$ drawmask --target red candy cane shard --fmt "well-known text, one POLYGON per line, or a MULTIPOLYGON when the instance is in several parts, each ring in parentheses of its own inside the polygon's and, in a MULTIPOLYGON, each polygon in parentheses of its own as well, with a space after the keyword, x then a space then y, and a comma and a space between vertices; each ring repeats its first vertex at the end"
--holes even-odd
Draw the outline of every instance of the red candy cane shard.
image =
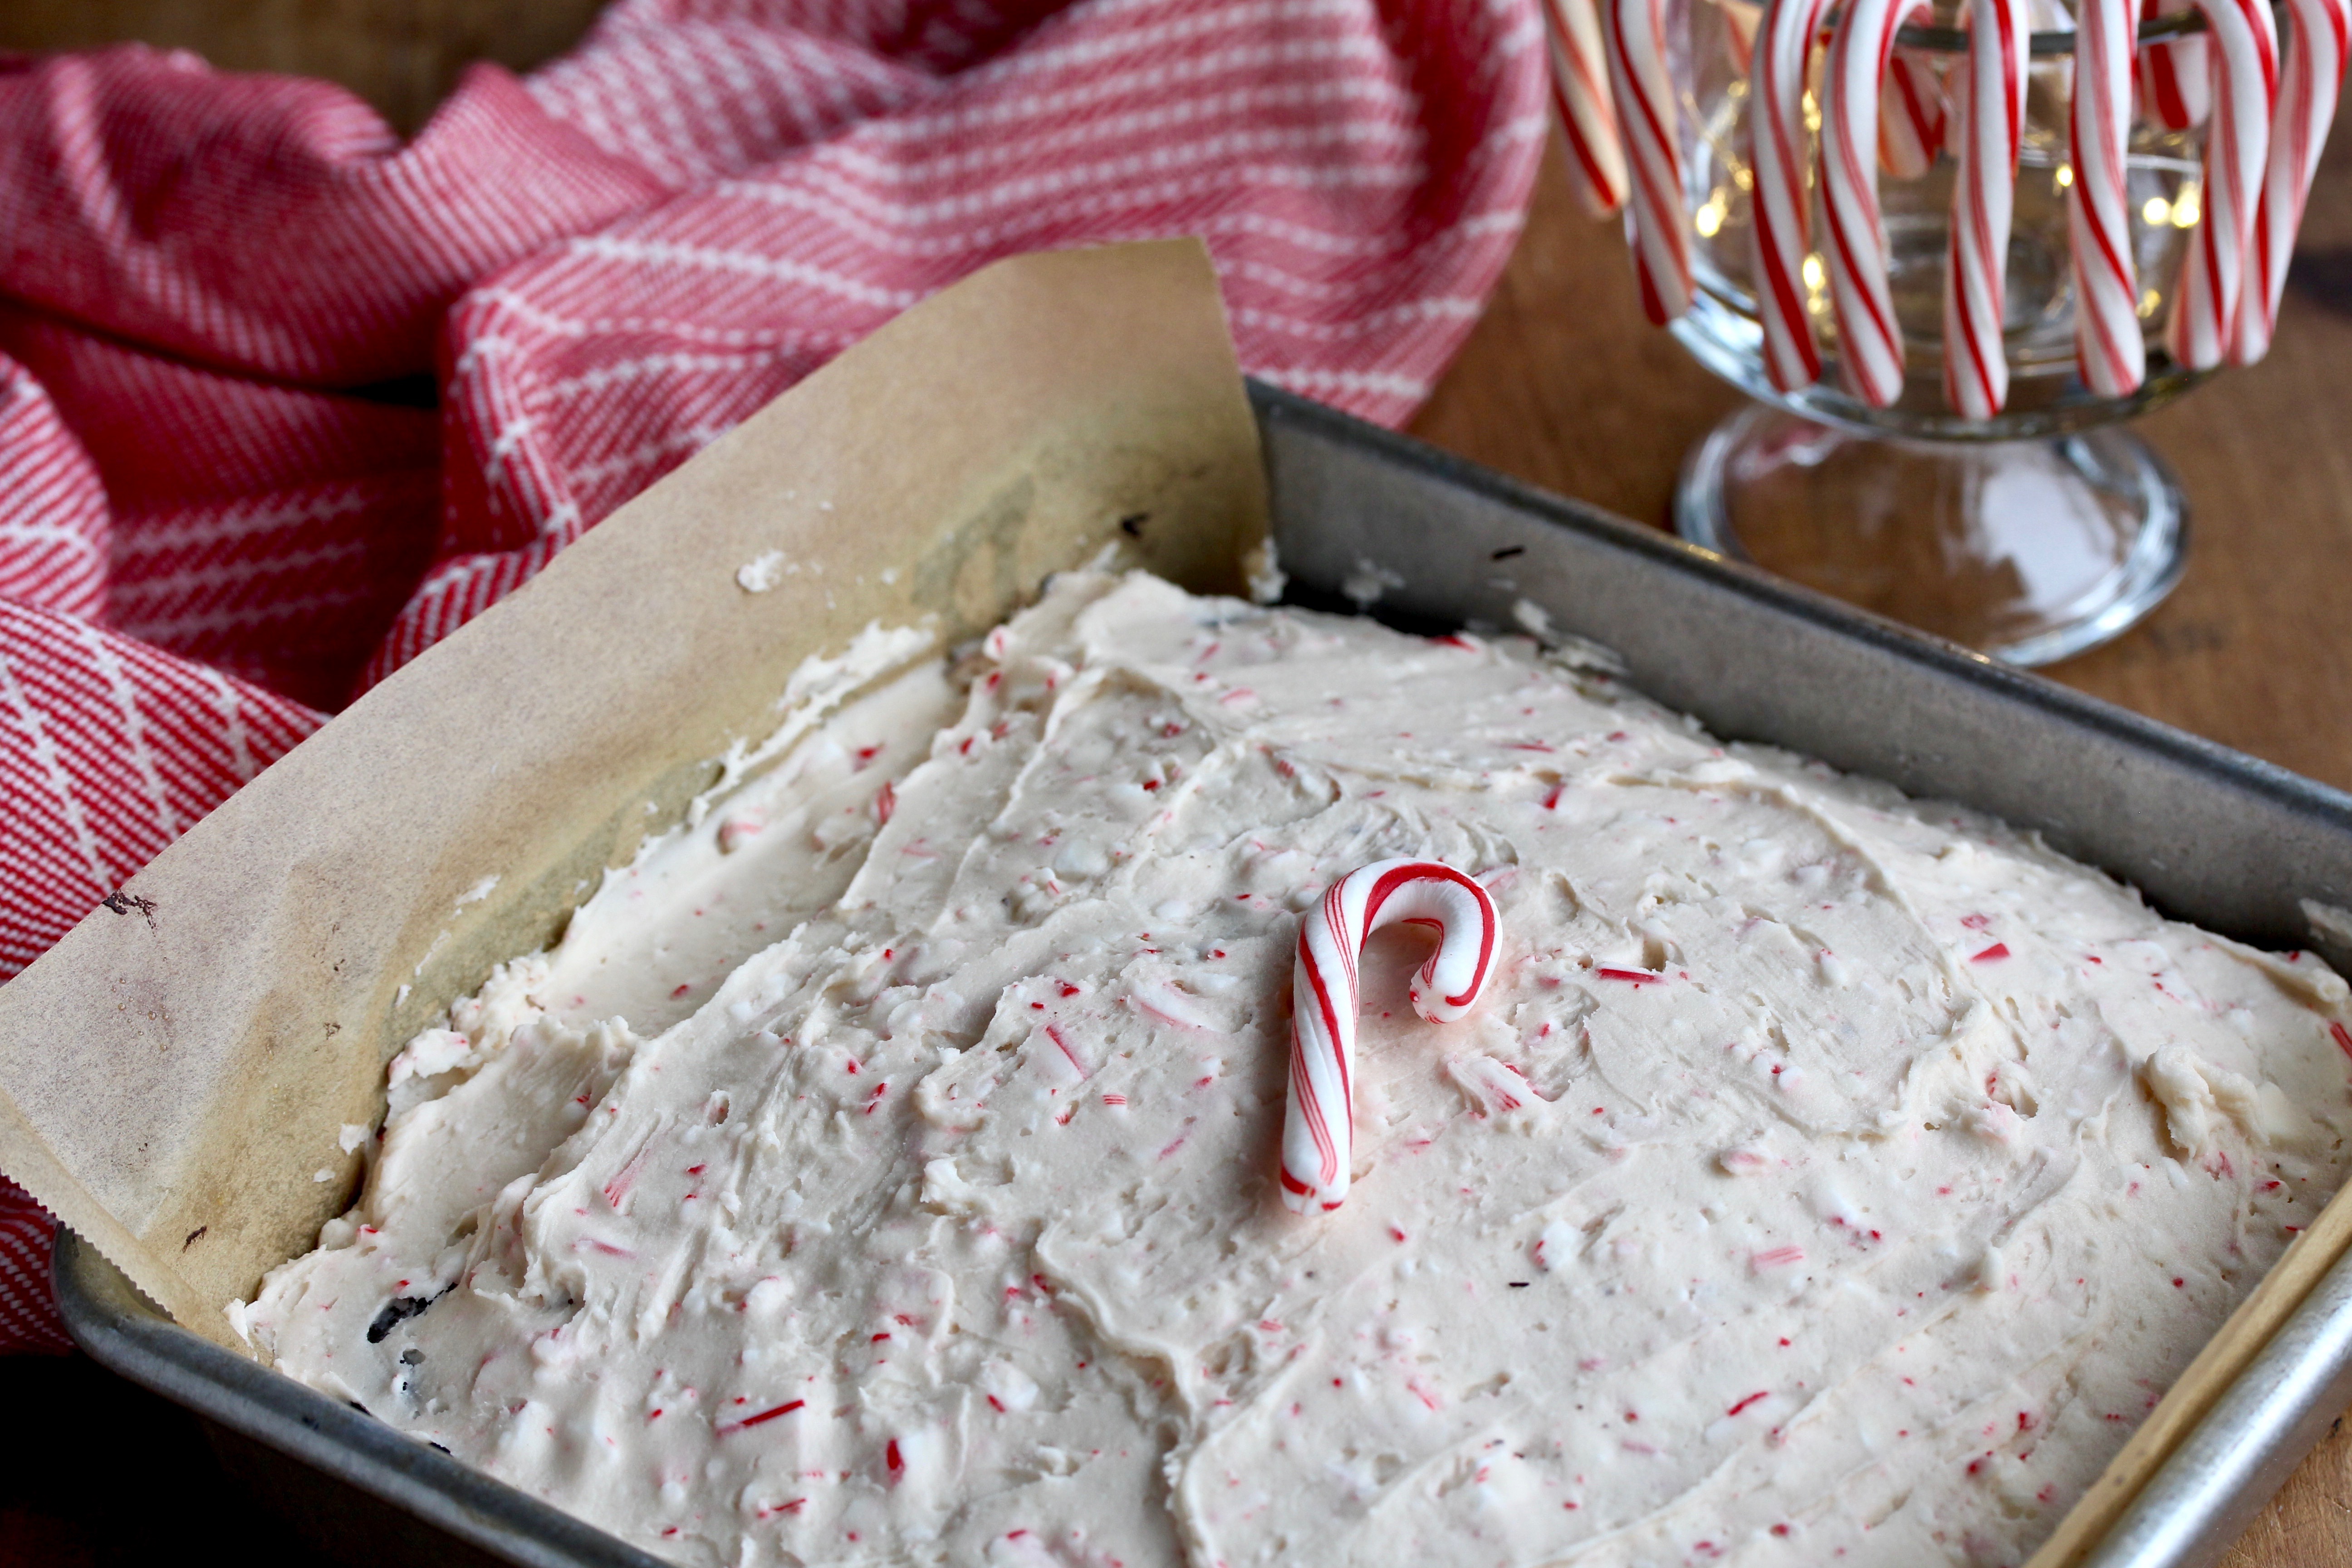
POLYGON ((1617 108, 1632 184, 1625 221, 1643 309, 1652 323, 1663 325, 1684 314, 1692 294, 1689 221, 1685 208, 1675 96, 1666 58, 1663 0, 1603 0, 1607 20, 1606 51, 1611 89, 1617 108))
POLYGON ((2073 177, 2067 192, 2079 373, 2087 387, 2103 396, 2124 396, 2137 389, 2145 374, 2145 349, 2129 216, 2126 153, 2131 121, 2135 24, 2132 0, 2079 0, 2068 156, 2073 177))
POLYGON ((2271 126, 2268 162, 2255 218, 2231 356, 2233 363, 2249 365, 2263 358, 2270 343, 2294 242, 2346 71, 2348 39, 2352 39, 2352 0, 2288 0, 2294 32, 2284 58, 2280 89, 2271 126))
POLYGON ((1572 178, 1581 205, 1595 217, 1606 216, 1621 209, 1627 198, 1627 166, 1610 88, 1595 0, 1543 0, 1551 67, 1554 104, 1570 152, 1572 178))
POLYGON ((2176 361, 2194 370, 2219 365, 2232 343, 2268 158, 2270 126, 2277 92, 2276 31, 2267 0, 2197 0, 2209 23, 2210 41, 2220 59, 2214 109, 2208 132, 2200 220, 2187 247, 2168 331, 2168 345, 2176 361))
POLYGON ((1809 60, 1825 0, 1768 0, 1758 27, 1752 58, 1749 163, 1752 172, 1752 250, 1766 369, 1775 389, 1793 393, 1818 381, 1821 370, 1802 268, 1809 248, 1810 196, 1805 175, 1807 132, 1802 111, 1809 60))
POLYGON ((1881 85, 1898 27, 1912 15, 1928 12, 1925 0, 1852 0, 1843 7, 1823 74, 1821 160, 1828 268, 1839 332, 1842 377, 1853 395, 1874 406, 1891 405, 1901 394, 1905 357, 1887 279, 1887 246, 1877 191, 1881 85))
POLYGON ((2009 379, 2002 336, 2006 268, 2025 105, 2029 36, 2022 0, 1970 0, 1969 51, 1958 72, 1961 92, 1958 174, 1952 205, 1944 307, 1945 389, 1948 405, 1965 419, 1989 419, 2001 411, 2009 379))
POLYGON ((1343 1202, 1349 1185, 1352 1151, 1351 1084, 1359 1001, 1357 955, 1370 932, 1399 921, 1434 926, 1440 930, 1440 946, 1414 975, 1410 993, 1414 1010, 1432 1023, 1455 1022, 1474 1005, 1491 969, 1497 943, 1497 921, 1489 895, 1475 880, 1440 862, 1395 858, 1366 866, 1332 885, 1302 921, 1294 973, 1294 1005, 1288 1092, 1283 1136, 1280 1184, 1285 1205, 1299 1215, 1335 1209, 1343 1202))

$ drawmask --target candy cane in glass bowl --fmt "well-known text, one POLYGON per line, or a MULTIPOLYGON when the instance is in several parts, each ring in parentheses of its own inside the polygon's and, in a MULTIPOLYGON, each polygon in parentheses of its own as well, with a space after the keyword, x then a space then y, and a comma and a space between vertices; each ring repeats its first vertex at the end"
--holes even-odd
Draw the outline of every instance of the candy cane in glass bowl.
POLYGON ((1628 124, 1626 215, 1645 303, 1704 365, 1759 400, 1709 433, 1686 458, 1675 511, 1683 536, 2021 665, 2062 659, 2120 633, 2170 591, 2186 558, 2187 505, 2163 461, 2119 423, 2179 395, 2221 364, 2252 363, 2266 349, 2294 229, 2345 70, 2348 1, 2195 0, 1598 0, 1610 58, 1645 71, 1640 107, 1668 103, 1671 124, 1628 124))

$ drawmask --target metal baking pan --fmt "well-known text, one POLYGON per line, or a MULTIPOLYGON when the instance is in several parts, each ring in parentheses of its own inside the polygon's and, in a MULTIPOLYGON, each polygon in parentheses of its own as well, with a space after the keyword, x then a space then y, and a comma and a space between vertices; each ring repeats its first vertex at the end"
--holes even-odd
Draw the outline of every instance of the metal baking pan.
MULTIPOLYGON (((1559 629, 1613 649, 1632 684, 1729 738, 1768 742, 1889 780, 1916 795, 1956 800, 2042 832, 2053 847, 2135 883, 2166 913, 2270 948, 2319 944, 2338 971, 2352 973, 2352 951, 2311 930, 2303 900, 2352 908, 2352 797, 1738 567, 1659 533, 1537 490, 1279 391, 1254 384, 1281 560, 1300 602, 1343 605, 1377 584, 1376 614, 1426 627, 1524 624, 1523 599, 1559 629)), ((350 1562, 486 1561, 562 1568, 585 1564, 655 1568, 656 1560, 331 1399, 173 1325, 91 1248, 61 1236, 54 1272, 68 1331, 94 1359, 204 1416, 230 1466, 315 1539, 350 1562)), ((2092 1558, 2100 1568, 2179 1568, 2215 1562, 2352 1395, 2352 1258, 2332 1271, 2153 1480, 2092 1558)))

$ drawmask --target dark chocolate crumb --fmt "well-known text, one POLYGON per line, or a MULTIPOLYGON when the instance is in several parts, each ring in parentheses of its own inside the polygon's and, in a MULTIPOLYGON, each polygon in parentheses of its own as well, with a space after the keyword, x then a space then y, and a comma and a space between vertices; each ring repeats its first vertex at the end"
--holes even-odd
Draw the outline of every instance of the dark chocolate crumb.
POLYGON ((366 1337, 369 1343, 379 1343, 400 1323, 421 1313, 439 1298, 437 1294, 432 1297, 412 1296, 396 1298, 391 1300, 380 1310, 368 1328, 366 1337))
POLYGON ((143 916, 151 930, 156 928, 154 914, 156 906, 152 900, 118 889, 106 897, 102 901, 103 907, 119 915, 130 914, 134 910, 143 916))

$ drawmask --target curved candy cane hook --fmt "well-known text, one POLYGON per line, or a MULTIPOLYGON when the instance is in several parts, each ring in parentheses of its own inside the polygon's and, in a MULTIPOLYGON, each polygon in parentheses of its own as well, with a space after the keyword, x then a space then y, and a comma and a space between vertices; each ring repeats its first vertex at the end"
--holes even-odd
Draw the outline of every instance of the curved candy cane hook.
MULTIPOLYGON (((2202 216, 2182 258, 2173 310, 2167 325, 2167 344, 2176 361, 2194 370, 2219 365, 2232 343, 2254 240, 2256 215, 2269 161, 2270 129, 2278 90, 2277 39, 2271 7, 2262 0, 2195 0, 2209 23, 2208 39, 2221 66, 2212 75, 2217 93, 2205 150, 2202 216)), ((2258 283, 2263 282, 2259 266, 2252 270, 2258 283)))
POLYGON ((1600 22, 1593 0, 1545 0, 1555 108, 1570 153, 1570 166, 1581 205, 1594 217, 1605 217, 1623 207, 1629 191, 1626 160, 1611 89, 1600 22))
POLYGON ((1685 313, 1692 299, 1691 218, 1685 207, 1677 101, 1671 72, 1663 0, 1606 0, 1606 50, 1611 90, 1631 179, 1625 223, 1643 306, 1653 325, 1664 325, 1685 313))
POLYGON ((1874 406, 1890 406, 1901 394, 1905 370, 1904 350, 1887 276, 1887 239, 1878 192, 1882 84, 1900 26, 1929 8, 1924 0, 1848 0, 1841 13, 1822 78, 1820 149, 1822 207, 1827 231, 1824 248, 1837 326, 1842 376, 1852 394, 1874 406))
POLYGON ((1496 947, 1497 923, 1492 901, 1481 885, 1439 861, 1392 859, 1368 865, 1333 884, 1302 922, 1294 973, 1294 1019, 1280 1183, 1285 1205, 1296 1214, 1334 1209, 1343 1202, 1349 1185, 1352 1148, 1351 1085, 1359 1002, 1358 953, 1370 932, 1400 921, 1437 926, 1441 943, 1411 982, 1414 1011, 1434 1024, 1465 1017, 1484 986, 1496 947))

